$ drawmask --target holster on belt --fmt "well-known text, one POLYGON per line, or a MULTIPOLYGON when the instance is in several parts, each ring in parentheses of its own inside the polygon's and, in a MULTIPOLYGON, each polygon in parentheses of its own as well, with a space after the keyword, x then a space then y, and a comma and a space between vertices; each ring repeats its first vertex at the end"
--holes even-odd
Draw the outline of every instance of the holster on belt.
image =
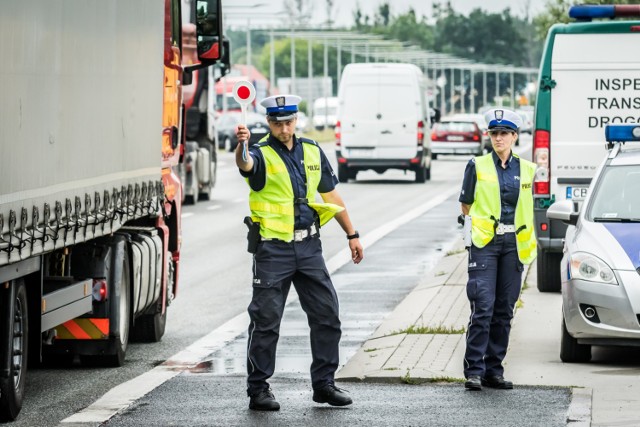
POLYGON ((248 245, 247 249, 249 253, 255 254, 257 252, 257 248, 260 241, 260 222, 254 222, 250 216, 244 217, 244 223, 247 225, 248 229, 247 237, 248 245))

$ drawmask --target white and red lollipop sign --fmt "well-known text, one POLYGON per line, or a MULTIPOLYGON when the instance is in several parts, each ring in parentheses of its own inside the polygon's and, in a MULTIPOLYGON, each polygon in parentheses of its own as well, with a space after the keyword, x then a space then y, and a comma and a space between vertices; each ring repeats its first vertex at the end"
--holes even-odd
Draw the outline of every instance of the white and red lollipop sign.
POLYGON ((233 91, 233 95, 235 100, 240 104, 241 108, 241 113, 242 123, 246 125, 246 118, 247 108, 254 100, 256 95, 254 86, 248 81, 238 81, 234 86, 233 91))
MULTIPOLYGON (((246 125, 247 119, 247 107, 255 100, 255 87, 248 81, 239 81, 234 85, 233 92, 234 99, 241 105, 241 123, 246 125)), ((242 156, 245 162, 248 160, 247 145, 247 141, 242 141, 243 145, 242 156)))

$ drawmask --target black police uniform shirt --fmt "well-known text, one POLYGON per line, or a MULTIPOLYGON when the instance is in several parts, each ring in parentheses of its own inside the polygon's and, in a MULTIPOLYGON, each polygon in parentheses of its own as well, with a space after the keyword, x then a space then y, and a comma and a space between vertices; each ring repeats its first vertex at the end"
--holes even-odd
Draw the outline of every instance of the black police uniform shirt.
MULTIPOLYGON (((511 154, 503 169, 502 162, 496 153, 492 151, 492 155, 497 172, 499 182, 501 203, 501 211, 500 222, 507 224, 514 224, 515 216, 515 210, 519 195, 520 187, 520 160, 511 154)), ((474 202, 475 188, 477 180, 475 161, 473 157, 468 163, 465 170, 464 175, 461 193, 460 192, 459 202, 470 205, 474 202)))
MULTIPOLYGON (((267 143, 277 152, 284 162, 290 177, 295 198, 306 198, 307 191, 306 184, 306 175, 304 163, 303 143, 294 134, 294 143, 291 151, 275 137, 269 135, 267 143)), ((249 152, 254 161, 253 170, 246 172, 240 170, 241 175, 249 179, 249 184, 252 190, 259 191, 264 188, 266 180, 265 160, 260 149, 254 145, 249 148, 249 152)), ((334 190, 338 181, 324 152, 320 148, 321 178, 316 192, 325 193, 334 190)), ((294 229, 308 229, 316 220, 316 212, 306 204, 298 204, 299 214, 295 215, 294 229)))

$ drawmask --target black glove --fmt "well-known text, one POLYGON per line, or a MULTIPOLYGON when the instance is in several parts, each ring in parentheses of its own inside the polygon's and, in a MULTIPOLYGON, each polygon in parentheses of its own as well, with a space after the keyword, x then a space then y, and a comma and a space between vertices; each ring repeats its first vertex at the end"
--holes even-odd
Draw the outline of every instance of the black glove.
POLYGON ((464 226, 464 219, 465 215, 464 214, 460 214, 457 218, 458 225, 459 224, 461 225, 464 226))

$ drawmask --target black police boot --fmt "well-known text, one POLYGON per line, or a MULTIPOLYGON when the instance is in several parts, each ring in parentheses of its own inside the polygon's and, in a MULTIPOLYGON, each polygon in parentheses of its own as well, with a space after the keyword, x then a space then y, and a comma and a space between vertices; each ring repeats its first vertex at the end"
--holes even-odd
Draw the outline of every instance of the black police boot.
POLYGON ((482 390, 482 381, 479 375, 470 375, 467 379, 465 383, 465 389, 473 391, 478 391, 482 390))
POLYGON ((280 407, 279 403, 276 401, 274 396, 270 389, 265 389, 250 396, 249 408, 253 410, 266 411, 278 411, 280 407))
POLYGON ((482 379, 482 385, 492 388, 501 389, 513 389, 513 382, 505 380, 503 376, 499 375, 493 376, 487 376, 482 379))
POLYGON ((318 389, 314 389, 313 397, 313 401, 320 403, 327 403, 333 406, 346 406, 352 404, 352 400, 348 394, 343 390, 337 387, 332 383, 330 383, 323 387, 318 389))

